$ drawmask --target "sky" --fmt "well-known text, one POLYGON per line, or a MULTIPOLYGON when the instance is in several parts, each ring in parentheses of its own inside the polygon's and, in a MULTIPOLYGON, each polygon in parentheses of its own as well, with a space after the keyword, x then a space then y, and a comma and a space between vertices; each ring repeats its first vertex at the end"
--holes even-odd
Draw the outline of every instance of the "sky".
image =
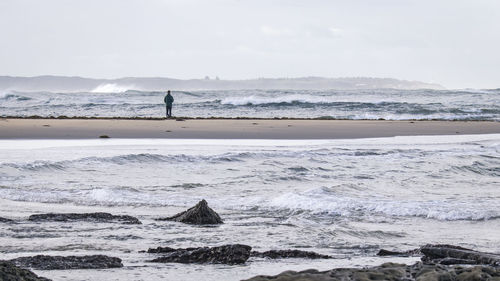
POLYGON ((239 79, 318 76, 327 77, 384 77, 438 83, 448 88, 500 88, 500 0, 315 0, 42 0, 0 0, 0 75, 21 76, 54 75, 79 76, 95 78, 144 77, 165 77, 188 79, 218 76, 222 79, 239 79))

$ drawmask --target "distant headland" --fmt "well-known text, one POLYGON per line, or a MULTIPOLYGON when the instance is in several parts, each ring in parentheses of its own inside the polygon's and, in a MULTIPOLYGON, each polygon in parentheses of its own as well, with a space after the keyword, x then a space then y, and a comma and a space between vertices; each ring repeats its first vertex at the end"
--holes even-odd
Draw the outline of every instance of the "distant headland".
POLYGON ((248 89, 287 89, 294 90, 309 89, 313 90, 332 89, 344 90, 367 89, 444 89, 442 85, 415 81, 401 80, 390 78, 351 77, 337 78, 312 77, 294 78, 263 78, 243 80, 231 80, 211 79, 207 77, 203 79, 189 79, 185 80, 159 77, 129 77, 114 79, 99 79, 79 77, 55 76, 18 77, 10 76, 0 76, 0 90, 29 91, 51 91, 74 92, 90 91, 101 92, 117 92, 129 90, 159 91, 168 89, 183 90, 225 90, 248 89))

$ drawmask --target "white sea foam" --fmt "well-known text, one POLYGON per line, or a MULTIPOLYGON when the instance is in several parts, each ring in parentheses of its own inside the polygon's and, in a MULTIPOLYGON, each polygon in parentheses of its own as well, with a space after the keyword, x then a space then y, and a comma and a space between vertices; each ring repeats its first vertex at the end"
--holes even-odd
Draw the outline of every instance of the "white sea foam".
POLYGON ((107 84, 101 84, 91 91, 93 93, 121 93, 125 92, 134 88, 134 86, 132 85, 121 85, 113 83, 109 83, 107 84))
POLYGON ((172 194, 160 196, 129 188, 97 188, 77 190, 60 190, 45 188, 40 189, 8 188, 0 188, 0 198, 14 201, 44 203, 63 204, 69 203, 72 204, 90 206, 148 206, 152 207, 163 206, 180 206, 184 207, 197 202, 200 198, 195 199, 181 194, 172 194))
POLYGON ((8 92, 0 92, 0 99, 4 99, 9 95, 11 94, 8 92))
POLYGON ((450 221, 459 220, 484 220, 500 218, 500 212, 495 205, 487 206, 483 203, 447 200, 430 200, 424 201, 392 200, 381 198, 372 197, 368 198, 358 197, 347 197, 343 195, 333 193, 323 188, 318 188, 299 193, 286 193, 270 200, 262 205, 277 210, 288 210, 293 212, 304 211, 308 211, 314 214, 325 214, 337 216, 353 217, 380 215, 392 217, 420 217, 441 220, 446 220, 450 221))

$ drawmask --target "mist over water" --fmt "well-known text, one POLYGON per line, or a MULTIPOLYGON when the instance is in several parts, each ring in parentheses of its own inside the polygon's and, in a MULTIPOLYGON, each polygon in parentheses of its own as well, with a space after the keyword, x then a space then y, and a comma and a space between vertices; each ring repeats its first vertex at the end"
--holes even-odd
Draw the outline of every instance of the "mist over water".
MULTIPOLYGON (((320 91, 310 90, 238 90, 216 91, 172 91, 175 99, 173 112, 175 116, 190 117, 211 117, 300 118, 350 119, 423 120, 433 119, 442 120, 489 120, 500 121, 500 90, 469 90, 465 91, 443 90, 354 90, 348 91, 324 90, 320 91)), ((164 117, 165 111, 163 102, 164 92, 149 92, 130 90, 123 86, 110 84, 98 87, 91 92, 71 93, 31 92, 5 92, 0 94, 0 113, 2 117, 9 116, 23 117, 30 116, 55 117, 63 116, 74 117, 164 117)))

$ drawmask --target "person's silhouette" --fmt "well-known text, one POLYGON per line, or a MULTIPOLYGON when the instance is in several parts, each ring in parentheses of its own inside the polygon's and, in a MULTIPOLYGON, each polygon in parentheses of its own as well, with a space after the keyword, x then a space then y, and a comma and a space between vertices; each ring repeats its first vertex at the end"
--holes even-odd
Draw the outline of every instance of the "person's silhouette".
POLYGON ((164 101, 166 105, 166 118, 168 118, 172 116, 172 105, 174 101, 174 99, 171 94, 169 89, 167 92, 167 95, 165 96, 164 101))

